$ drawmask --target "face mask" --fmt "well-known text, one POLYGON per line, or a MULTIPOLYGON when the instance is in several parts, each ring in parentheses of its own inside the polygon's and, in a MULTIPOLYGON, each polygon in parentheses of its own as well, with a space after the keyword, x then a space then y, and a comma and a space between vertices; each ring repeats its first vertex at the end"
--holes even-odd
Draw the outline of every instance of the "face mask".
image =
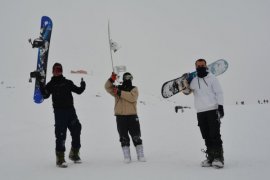
POLYGON ((198 67, 197 69, 196 67, 197 75, 199 78, 203 78, 204 77, 208 74, 207 69, 206 67, 198 67))
POLYGON ((125 80, 127 81, 123 81, 122 85, 125 87, 131 87, 132 85, 132 84, 131 80, 125 80))

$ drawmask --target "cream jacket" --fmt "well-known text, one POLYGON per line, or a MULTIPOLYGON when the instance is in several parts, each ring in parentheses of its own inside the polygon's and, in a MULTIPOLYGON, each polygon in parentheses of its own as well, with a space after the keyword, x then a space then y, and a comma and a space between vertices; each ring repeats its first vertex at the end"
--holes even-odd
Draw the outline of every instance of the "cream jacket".
POLYGON ((113 92, 114 85, 113 84, 110 80, 107 80, 105 84, 105 90, 115 98, 115 102, 114 111, 116 116, 119 115, 137 115, 137 106, 138 92, 138 88, 136 87, 133 88, 130 92, 121 90, 121 96, 115 95, 113 92))

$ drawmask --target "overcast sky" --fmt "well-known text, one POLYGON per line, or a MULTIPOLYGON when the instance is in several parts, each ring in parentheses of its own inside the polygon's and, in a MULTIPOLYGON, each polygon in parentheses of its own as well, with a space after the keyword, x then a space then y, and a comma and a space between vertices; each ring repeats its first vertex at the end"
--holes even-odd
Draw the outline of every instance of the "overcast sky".
MULTIPOLYGON (((229 68, 226 73, 218 77, 224 90, 225 102, 231 103, 237 100, 249 100, 254 102, 257 98, 269 98, 270 87, 268 77, 270 54, 270 20, 270 1, 266 0, 170 0, 163 1, 159 0, 78 0, 74 1, 62 0, 0 0, 1 41, 0 46, 1 55, 0 80, 6 83, 27 82, 29 72, 36 68, 37 50, 32 50, 26 39, 38 37, 41 16, 46 15, 52 18, 54 24, 50 48, 47 81, 50 77, 52 64, 57 61, 63 64, 66 77, 73 78, 68 72, 72 69, 84 69, 100 77, 101 82, 95 86, 103 86, 104 82, 111 73, 111 66, 108 41, 107 28, 108 18, 110 22, 112 39, 120 44, 122 48, 114 55, 114 65, 126 65, 128 70, 134 75, 134 83, 138 86, 140 91, 160 97, 160 89, 163 82, 181 75, 186 72, 194 70, 194 61, 199 58, 204 58, 210 63, 218 59, 226 59, 229 63, 229 68)), ((183 96, 177 96, 173 98, 178 101, 182 100, 183 96)))

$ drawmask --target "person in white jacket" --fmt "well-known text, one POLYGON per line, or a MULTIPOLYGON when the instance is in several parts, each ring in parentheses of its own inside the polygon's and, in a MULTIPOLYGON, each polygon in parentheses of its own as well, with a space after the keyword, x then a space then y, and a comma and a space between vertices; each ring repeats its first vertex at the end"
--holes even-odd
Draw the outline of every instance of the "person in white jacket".
POLYGON ((205 142, 206 148, 205 152, 206 154, 206 160, 202 161, 201 164, 202 167, 208 167, 212 166, 218 168, 223 168, 224 166, 223 148, 220 131, 220 119, 224 117, 223 102, 223 94, 222 89, 217 78, 212 74, 208 72, 206 60, 202 59, 198 59, 195 63, 197 73, 197 77, 193 78, 190 83, 187 78, 181 85, 183 89, 183 93, 187 95, 193 92, 194 96, 194 102, 195 108, 197 112, 198 125, 200 129, 203 138, 205 142))

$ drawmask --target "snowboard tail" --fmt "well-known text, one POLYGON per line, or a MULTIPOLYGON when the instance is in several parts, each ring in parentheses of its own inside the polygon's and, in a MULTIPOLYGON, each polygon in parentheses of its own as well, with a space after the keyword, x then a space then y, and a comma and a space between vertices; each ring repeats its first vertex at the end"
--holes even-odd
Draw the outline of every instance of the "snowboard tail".
MULTIPOLYGON (((197 76, 197 75, 196 71, 194 71, 190 73, 186 73, 180 77, 168 81, 163 84, 161 89, 161 93, 163 98, 168 98, 182 91, 181 86, 179 86, 183 80, 187 79, 189 83, 190 83, 193 78, 197 76)), ((227 61, 223 59, 220 59, 208 65, 208 71, 215 75, 216 76, 223 74, 228 68, 228 63, 227 61)))

